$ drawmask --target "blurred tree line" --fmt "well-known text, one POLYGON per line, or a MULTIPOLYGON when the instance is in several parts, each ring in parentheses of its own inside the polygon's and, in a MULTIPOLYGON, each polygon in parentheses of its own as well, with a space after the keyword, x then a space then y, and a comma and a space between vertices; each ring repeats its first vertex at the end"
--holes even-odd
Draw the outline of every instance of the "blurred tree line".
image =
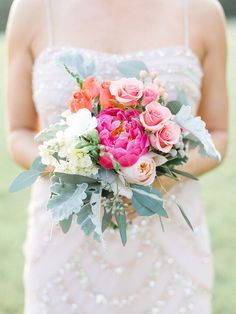
MULTIPOLYGON (((7 19, 8 14, 11 4, 14 1, 12 0, 0 0, 0 31, 4 31, 7 19)), ((236 0, 220 0, 228 17, 232 16, 236 16, 236 0)), ((35 0, 31 0, 33 1, 35 0)), ((83 0, 85 1, 87 0, 83 0)))

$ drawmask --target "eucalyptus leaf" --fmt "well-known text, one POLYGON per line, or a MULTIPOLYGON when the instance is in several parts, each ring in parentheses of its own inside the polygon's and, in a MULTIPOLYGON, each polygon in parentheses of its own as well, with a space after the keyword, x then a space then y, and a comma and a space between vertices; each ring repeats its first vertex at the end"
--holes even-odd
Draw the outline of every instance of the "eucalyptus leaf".
POLYGON ((139 198, 137 198, 136 199, 135 194, 132 199, 132 207, 135 209, 139 216, 145 217, 154 216, 156 213, 153 211, 147 206, 142 203, 144 202, 140 202, 139 198))
POLYGON ((176 203, 176 204, 180 211, 184 219, 192 231, 194 231, 194 229, 190 221, 186 215, 184 211, 180 205, 176 203))
POLYGON ((29 187, 35 182, 40 175, 40 172, 36 170, 29 170, 21 173, 17 176, 11 184, 9 188, 9 192, 11 193, 14 193, 29 187))
POLYGON ((39 172, 43 172, 45 170, 46 166, 47 165, 42 164, 41 158, 40 156, 36 158, 33 162, 31 168, 31 170, 35 170, 39 172))
POLYGON ((198 181, 198 178, 194 176, 187 172, 176 169, 172 169, 172 173, 173 172, 177 174, 188 178, 193 180, 198 181))
POLYGON ((73 215, 71 215, 68 219, 61 221, 60 220, 60 225, 64 233, 67 233, 69 230, 71 226, 73 215))
POLYGON ((140 71, 144 70, 148 72, 149 72, 149 70, 145 63, 139 60, 130 60, 128 61, 124 61, 117 64, 117 68, 121 74, 125 76, 126 77, 135 77, 138 79, 139 79, 140 71))
POLYGON ((141 216, 146 216, 146 213, 148 214, 147 216, 151 216, 153 212, 153 214, 157 214, 160 216, 164 217, 168 217, 167 213, 163 206, 163 199, 160 194, 156 189, 152 187, 148 187, 137 185, 133 185, 132 188, 133 194, 132 203, 134 207, 141 216))
POLYGON ((182 106, 183 106, 181 102, 177 101, 169 101, 166 105, 167 108, 169 108, 172 114, 175 115, 179 112, 182 106))
POLYGON ((115 212, 115 216, 117 224, 119 229, 120 235, 122 242, 123 246, 125 246, 127 241, 127 228, 126 215, 125 211, 116 210, 115 212))
POLYGON ((92 61, 88 60, 88 62, 85 60, 80 52, 73 51, 69 52, 68 51, 64 52, 64 51, 57 55, 57 62, 62 65, 65 65, 73 72, 80 76, 82 80, 87 78, 88 76, 96 74, 95 73, 96 67, 94 61, 92 61))

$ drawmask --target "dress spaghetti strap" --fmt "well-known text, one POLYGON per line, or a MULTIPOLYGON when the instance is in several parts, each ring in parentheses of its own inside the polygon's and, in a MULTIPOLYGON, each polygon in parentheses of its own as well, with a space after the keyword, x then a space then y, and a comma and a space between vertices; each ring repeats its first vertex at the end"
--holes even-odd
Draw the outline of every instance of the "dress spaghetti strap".
POLYGON ((45 5, 46 16, 47 20, 47 24, 48 40, 48 45, 49 47, 53 46, 54 42, 53 24, 53 20, 51 6, 51 0, 43 0, 45 5))
POLYGON ((183 0, 184 12, 184 46, 188 48, 189 46, 189 32, 190 34, 189 25, 189 0, 183 0))

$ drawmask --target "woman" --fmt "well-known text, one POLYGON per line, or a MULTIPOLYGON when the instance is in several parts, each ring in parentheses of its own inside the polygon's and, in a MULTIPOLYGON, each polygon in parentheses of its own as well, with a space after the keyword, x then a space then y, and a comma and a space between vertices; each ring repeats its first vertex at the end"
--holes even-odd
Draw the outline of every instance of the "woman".
MULTIPOLYGON (((8 84, 9 138, 12 155, 18 164, 27 169, 39 152, 33 138, 37 130, 57 120, 60 112, 66 109, 66 103, 75 87, 75 83, 56 61, 61 54, 76 57, 79 53, 87 61, 95 61, 98 78, 117 78, 118 74, 115 64, 120 61, 131 59, 142 59, 151 69, 157 71, 160 78, 165 84, 169 94, 173 98, 185 94, 194 113, 202 116, 223 159, 226 153, 227 139, 227 98, 225 74, 226 54, 225 22, 223 12, 216 0, 132 0, 128 1, 82 0, 57 1, 53 0, 18 0, 13 3, 8 25, 8 84)), ((109 232, 105 235, 108 249, 106 253, 95 242, 83 236, 76 225, 66 236, 56 227, 51 230, 51 218, 45 207, 50 193, 48 178, 41 178, 34 187, 29 208, 29 219, 27 239, 25 246, 25 314, 93 313, 100 314, 141 313, 184 313, 211 314, 211 297, 213 273, 208 231, 198 183, 187 180, 179 184, 163 178, 160 185, 166 194, 166 205, 170 218, 165 221, 165 232, 163 233, 156 219, 142 220, 132 216, 133 223, 130 228, 128 245, 123 249, 117 232, 109 232), (189 230, 169 195, 175 195, 186 211, 194 227, 194 234, 189 230)), ((193 149, 189 154, 190 159, 184 170, 198 177, 219 165, 216 161, 201 158, 193 149)))

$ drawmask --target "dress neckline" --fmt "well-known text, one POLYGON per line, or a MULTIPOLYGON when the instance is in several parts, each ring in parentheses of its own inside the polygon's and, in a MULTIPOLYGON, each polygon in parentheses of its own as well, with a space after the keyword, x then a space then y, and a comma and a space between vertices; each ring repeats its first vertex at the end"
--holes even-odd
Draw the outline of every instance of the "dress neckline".
POLYGON ((33 68, 37 65, 39 61, 45 58, 49 54, 55 52, 63 51, 67 50, 84 53, 88 53, 92 55, 96 55, 101 57, 114 58, 120 58, 120 59, 129 57, 133 58, 137 58, 143 54, 151 54, 156 53, 162 56, 166 52, 172 51, 177 51, 178 55, 184 52, 186 56, 194 58, 196 62, 203 73, 203 68, 199 57, 193 50, 192 48, 187 46, 181 45, 174 45, 172 46, 165 46, 157 48, 141 50, 124 53, 117 53, 101 51, 93 49, 73 46, 50 46, 43 49, 36 57, 33 63, 33 68))

